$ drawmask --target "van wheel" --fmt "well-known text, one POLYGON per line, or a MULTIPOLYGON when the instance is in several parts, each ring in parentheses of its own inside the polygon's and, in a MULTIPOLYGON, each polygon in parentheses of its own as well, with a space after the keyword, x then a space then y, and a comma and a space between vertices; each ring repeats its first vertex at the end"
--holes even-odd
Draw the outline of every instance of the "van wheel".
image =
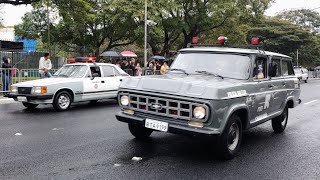
POLYGON ((288 106, 287 104, 284 110, 281 115, 278 116, 272 119, 272 127, 275 133, 282 133, 285 129, 287 125, 288 119, 288 106))
POLYGON ((139 126, 135 124, 128 124, 129 130, 133 136, 134 136, 138 139, 145 139, 147 138, 152 134, 153 130, 140 126, 139 126))
POLYGON ((70 107, 71 103, 71 95, 66 91, 62 91, 58 93, 55 97, 53 102, 53 106, 55 110, 60 111, 64 111, 68 109, 70 107))
POLYGON ((222 157, 222 158, 226 160, 233 159, 239 150, 242 138, 242 125, 241 120, 238 115, 234 114, 229 118, 229 119, 225 129, 221 136, 219 140, 219 150, 222 157))
POLYGON ((40 104, 35 104, 24 102, 22 103, 24 107, 27 107, 25 108, 32 110, 30 109, 34 109, 40 104))

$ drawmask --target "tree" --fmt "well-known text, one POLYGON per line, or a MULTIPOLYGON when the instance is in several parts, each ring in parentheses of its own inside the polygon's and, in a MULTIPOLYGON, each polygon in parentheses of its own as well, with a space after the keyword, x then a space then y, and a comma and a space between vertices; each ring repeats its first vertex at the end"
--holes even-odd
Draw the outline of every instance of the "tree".
POLYGON ((298 48, 302 53, 299 57, 299 62, 307 66, 314 65, 319 58, 319 53, 320 41, 319 37, 314 35, 307 29, 301 27, 297 25, 293 24, 289 21, 281 20, 277 18, 266 18, 261 21, 261 23, 253 27, 249 27, 248 32, 247 38, 249 39, 252 37, 259 37, 263 41, 264 45, 267 50, 284 54, 288 55, 296 59, 296 52, 298 48))
POLYGON ((6 4, 18 5, 25 4, 32 4, 30 3, 41 1, 39 0, 0 0, 0 4, 3 4, 1 3, 6 4))
POLYGON ((292 22, 295 24, 302 26, 302 27, 310 29, 310 31, 316 34, 319 34, 320 32, 320 14, 317 12, 307 9, 298 9, 300 10, 295 10, 285 11, 276 16, 278 17, 278 18, 291 21, 292 22))

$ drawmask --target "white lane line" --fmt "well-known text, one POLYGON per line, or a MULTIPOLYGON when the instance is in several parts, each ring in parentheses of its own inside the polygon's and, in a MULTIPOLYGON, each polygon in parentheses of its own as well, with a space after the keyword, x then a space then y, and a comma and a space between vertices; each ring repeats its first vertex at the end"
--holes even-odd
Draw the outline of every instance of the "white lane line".
POLYGON ((303 104, 307 105, 318 101, 319 100, 315 100, 311 101, 303 104))

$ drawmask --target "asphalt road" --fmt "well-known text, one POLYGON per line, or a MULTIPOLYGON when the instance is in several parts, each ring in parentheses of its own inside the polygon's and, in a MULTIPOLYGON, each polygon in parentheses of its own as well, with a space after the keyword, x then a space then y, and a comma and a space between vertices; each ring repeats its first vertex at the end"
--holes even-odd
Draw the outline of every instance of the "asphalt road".
POLYGON ((274 134, 269 122, 245 132, 240 153, 236 158, 230 161, 222 161, 214 155, 210 142, 182 136, 157 132, 152 134, 151 139, 146 142, 136 141, 129 132, 126 124, 117 121, 114 115, 119 109, 114 101, 101 102, 96 105, 89 105, 85 103, 74 105, 70 111, 58 113, 50 106, 41 106, 35 111, 28 111, 19 103, 5 103, 0 106, 0 179, 184 179, 303 179, 320 179, 320 80, 312 80, 306 84, 302 84, 301 105, 294 109, 289 109, 289 120, 287 130, 282 134, 274 134), (133 161, 132 157, 142 157, 140 161, 133 161))

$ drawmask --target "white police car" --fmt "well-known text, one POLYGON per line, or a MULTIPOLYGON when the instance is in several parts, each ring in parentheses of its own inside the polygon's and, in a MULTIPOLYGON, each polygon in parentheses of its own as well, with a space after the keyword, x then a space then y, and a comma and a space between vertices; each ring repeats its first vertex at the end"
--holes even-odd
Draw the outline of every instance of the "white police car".
POLYGON ((102 99, 115 98, 117 97, 118 88, 123 78, 129 75, 117 66, 112 64, 98 63, 74 63, 65 65, 61 68, 50 78, 41 79, 13 84, 11 88, 11 91, 8 97, 20 102, 26 107, 30 109, 34 109, 40 104, 52 104, 55 109, 59 111, 67 110, 73 102, 90 101, 95 102, 102 99))

